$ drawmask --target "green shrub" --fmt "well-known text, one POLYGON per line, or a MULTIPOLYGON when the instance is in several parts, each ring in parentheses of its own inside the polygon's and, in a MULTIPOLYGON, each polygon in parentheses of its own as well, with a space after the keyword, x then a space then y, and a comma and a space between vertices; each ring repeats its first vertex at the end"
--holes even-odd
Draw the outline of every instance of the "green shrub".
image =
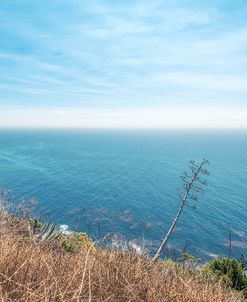
POLYGON ((179 263, 188 264, 189 264, 189 266, 196 268, 200 266, 201 266, 202 262, 202 258, 196 257, 193 256, 185 252, 181 254, 179 258, 179 263))
POLYGON ((206 269, 208 269, 214 273, 219 279, 226 283, 233 288, 237 290, 246 290, 247 288, 247 276, 246 276, 242 262, 236 259, 222 258, 220 259, 215 259, 210 262, 206 267, 206 269))
POLYGON ((82 232, 75 232, 69 235, 62 235, 60 239, 59 239, 61 243, 62 246, 66 251, 71 252, 77 251, 83 248, 85 249, 89 249, 93 248, 93 242, 91 238, 84 233, 82 232))
POLYGON ((34 228, 41 228, 43 224, 39 221, 39 220, 35 219, 30 221, 30 225, 34 228))
POLYGON ((200 268, 202 265, 202 259, 200 258, 195 257, 185 252, 180 255, 178 262, 181 268, 185 269, 191 272, 196 273, 196 270, 200 268))

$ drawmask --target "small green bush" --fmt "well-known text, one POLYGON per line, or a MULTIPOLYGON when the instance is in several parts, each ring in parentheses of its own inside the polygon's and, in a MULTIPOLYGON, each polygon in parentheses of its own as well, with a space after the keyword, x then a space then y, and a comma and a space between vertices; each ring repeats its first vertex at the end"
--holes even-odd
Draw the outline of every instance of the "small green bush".
POLYGON ((208 269, 214 273, 221 280, 226 283, 233 288, 240 291, 245 290, 247 289, 247 277, 244 270, 244 267, 241 261, 240 261, 236 259, 222 258, 220 259, 215 259, 210 262, 206 267, 206 269, 208 269))
POLYGON ((179 259, 179 263, 181 263, 185 264, 187 263, 191 265, 189 266, 194 266, 194 268, 195 268, 201 265, 202 261, 202 259, 198 257, 195 257, 185 252, 181 254, 179 259))
POLYGON ((31 219, 30 223, 33 228, 41 228, 43 224, 38 220, 36 219, 32 220, 31 219))
POLYGON ((62 235, 60 239, 59 239, 63 248, 67 251, 70 252, 74 252, 79 250, 83 248, 85 249, 89 249, 94 248, 92 239, 84 233, 82 232, 75 232, 69 235, 62 235))

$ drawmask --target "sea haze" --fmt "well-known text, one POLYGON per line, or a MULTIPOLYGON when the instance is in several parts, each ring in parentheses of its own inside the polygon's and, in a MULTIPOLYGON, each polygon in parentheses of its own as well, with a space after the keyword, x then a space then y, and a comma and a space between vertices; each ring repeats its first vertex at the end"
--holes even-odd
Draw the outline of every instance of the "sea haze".
POLYGON ((11 190, 15 200, 37 198, 38 202, 37 211, 43 213, 44 217, 58 224, 68 225, 70 230, 79 230, 102 236, 108 232, 120 234, 129 239, 145 240, 148 247, 155 248, 171 223, 179 204, 176 188, 182 186, 179 177, 188 167, 189 159, 200 161, 203 157, 210 161, 209 169, 211 174, 207 179, 209 185, 197 203, 197 208, 186 207, 172 239, 169 244, 170 253, 183 250, 185 246, 190 253, 204 257, 229 255, 229 229, 232 237, 232 256, 239 256, 247 250, 247 131, 213 131, 167 131, 83 130, 50 130, 0 130, 0 185, 11 190))

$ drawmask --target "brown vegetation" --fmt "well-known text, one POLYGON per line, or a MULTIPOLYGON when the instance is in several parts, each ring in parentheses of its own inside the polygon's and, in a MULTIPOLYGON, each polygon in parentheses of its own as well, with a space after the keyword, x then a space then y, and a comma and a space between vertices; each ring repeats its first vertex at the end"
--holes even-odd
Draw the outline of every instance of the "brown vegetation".
MULTIPOLYGON (((66 301, 71 302, 75 301, 124 302, 136 301, 140 302, 171 301, 189 301, 199 302, 208 301, 212 302, 241 301, 238 295, 227 289, 222 285, 211 281, 203 276, 180 272, 172 263, 166 262, 153 263, 148 257, 140 256, 133 253, 128 253, 91 248, 82 248, 76 252, 65 251, 61 245, 53 241, 42 243, 37 243, 25 233, 25 223, 12 223, 10 228, 5 221, 1 226, 0 237, 0 301, 5 302, 11 301, 26 302, 66 301), (21 229, 21 232, 16 231, 18 225, 21 229)), ((8 223, 12 220, 8 218, 8 223)))

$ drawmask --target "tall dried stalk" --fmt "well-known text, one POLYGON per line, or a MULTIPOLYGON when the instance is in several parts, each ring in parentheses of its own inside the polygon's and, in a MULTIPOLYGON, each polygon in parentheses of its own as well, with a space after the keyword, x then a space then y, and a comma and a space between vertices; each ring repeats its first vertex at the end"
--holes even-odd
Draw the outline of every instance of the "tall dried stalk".
POLYGON ((197 192, 201 192, 203 188, 197 187, 194 185, 199 182, 203 185, 206 185, 206 182, 201 180, 199 176, 201 174, 203 174, 208 175, 209 173, 207 170, 203 169, 204 165, 208 164, 208 160, 203 159, 199 166, 194 161, 190 161, 191 165, 190 170, 191 168, 192 175, 190 176, 185 172, 181 177, 181 178, 185 184, 183 195, 182 194, 181 199, 180 206, 176 215, 165 237, 155 255, 153 258, 153 262, 156 262, 160 257, 163 251, 167 245, 167 243, 170 238, 179 219, 181 215, 185 205, 189 198, 195 201, 198 200, 198 197, 190 194, 192 190, 197 192))

